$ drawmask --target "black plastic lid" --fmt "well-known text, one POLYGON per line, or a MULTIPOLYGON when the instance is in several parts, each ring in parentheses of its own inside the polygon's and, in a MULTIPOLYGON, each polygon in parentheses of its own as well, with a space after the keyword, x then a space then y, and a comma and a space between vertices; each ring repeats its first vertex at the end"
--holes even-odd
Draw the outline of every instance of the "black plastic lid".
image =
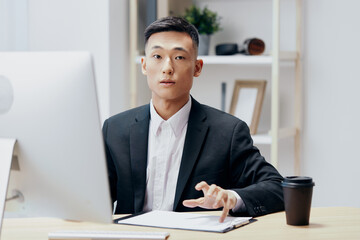
POLYGON ((285 177, 282 183, 282 186, 285 187, 295 187, 293 188, 300 187, 313 187, 315 184, 312 179, 311 177, 299 176, 288 176, 286 177, 285 177))

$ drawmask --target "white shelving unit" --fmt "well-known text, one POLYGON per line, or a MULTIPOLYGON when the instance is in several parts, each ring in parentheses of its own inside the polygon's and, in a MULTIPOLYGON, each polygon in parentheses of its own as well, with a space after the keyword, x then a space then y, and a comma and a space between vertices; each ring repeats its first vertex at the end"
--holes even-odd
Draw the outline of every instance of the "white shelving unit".
MULTIPOLYGON (((272 17, 272 48, 271 55, 250 56, 241 55, 223 56, 199 56, 206 64, 256 66, 271 66, 271 130, 266 133, 260 133, 252 136, 255 144, 261 144, 270 145, 271 149, 271 162, 276 167, 278 166, 279 148, 279 140, 286 138, 294 138, 294 174, 300 175, 300 144, 301 122, 302 96, 302 74, 301 56, 302 0, 296 0, 296 50, 293 52, 280 52, 280 0, 272 0, 272 17), (289 128, 279 128, 279 116, 280 112, 279 103, 279 82, 280 62, 290 62, 295 64, 295 88, 294 97, 295 121, 293 127, 289 128)), ((137 99, 136 66, 140 61, 141 57, 136 55, 137 51, 136 47, 137 37, 136 33, 138 0, 130 1, 130 29, 132 29, 130 36, 132 45, 130 48, 133 61, 132 61, 130 85, 131 99, 131 107, 137 106, 136 99, 137 99)))
MULTIPOLYGON (((254 66, 259 65, 268 65, 270 66, 273 62, 273 57, 269 55, 245 56, 247 55, 236 54, 238 55, 222 56, 210 55, 202 56, 198 56, 198 58, 203 60, 206 64, 211 64, 211 65, 215 64, 222 65, 222 64, 227 65, 250 65, 254 66)), ((280 52, 280 61, 283 62, 293 62, 295 61, 297 57, 296 52, 280 52)), ((141 57, 143 56, 136 56, 135 61, 138 64, 142 63, 141 62, 141 57)))

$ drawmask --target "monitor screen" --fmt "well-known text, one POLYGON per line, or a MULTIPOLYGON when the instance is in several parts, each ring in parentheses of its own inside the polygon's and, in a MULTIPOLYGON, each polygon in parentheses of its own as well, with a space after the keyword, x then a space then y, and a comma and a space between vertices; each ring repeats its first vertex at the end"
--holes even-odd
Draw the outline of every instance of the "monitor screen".
POLYGON ((6 201, 5 212, 5 217, 58 217, 63 219, 92 221, 108 223, 112 222, 112 212, 103 142, 91 55, 84 52, 2 52, 0 56, 0 77, 2 90, 0 90, 0 138, 15 138, 17 142, 11 168, 7 194, 8 199, 16 192, 21 193, 22 197, 15 200, 6 201))

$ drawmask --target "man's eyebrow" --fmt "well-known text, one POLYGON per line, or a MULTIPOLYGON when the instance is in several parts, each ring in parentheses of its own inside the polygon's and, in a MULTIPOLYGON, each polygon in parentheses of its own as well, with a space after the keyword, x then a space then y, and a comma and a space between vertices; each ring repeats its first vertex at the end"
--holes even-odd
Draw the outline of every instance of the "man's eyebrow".
MULTIPOLYGON (((181 47, 174 47, 173 50, 181 51, 188 52, 185 48, 181 47)), ((150 48, 152 49, 162 49, 164 48, 158 45, 155 45, 150 48)))
POLYGON ((175 47, 174 50, 175 50, 181 51, 188 52, 187 50, 181 47, 175 47))

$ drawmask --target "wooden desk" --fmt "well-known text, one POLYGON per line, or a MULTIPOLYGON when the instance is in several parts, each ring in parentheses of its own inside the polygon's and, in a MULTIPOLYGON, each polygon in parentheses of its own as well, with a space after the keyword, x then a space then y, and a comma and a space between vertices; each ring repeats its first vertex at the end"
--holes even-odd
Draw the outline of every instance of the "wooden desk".
MULTIPOLYGON (((340 239, 360 239, 360 208, 356 208, 335 207, 333 208, 315 208, 311 209, 310 226, 293 227, 286 224, 285 213, 281 212, 257 218, 257 221, 245 226, 227 233, 212 233, 192 231, 154 228, 130 226, 113 224, 98 224, 86 222, 78 222, 66 221, 54 218, 32 218, 4 219, 1 240, 20 240, 29 239, 44 240, 48 239, 48 232, 60 230, 105 230, 112 231, 116 230, 131 231, 165 231, 170 232, 170 240, 205 239, 262 239, 289 239, 294 240, 299 239, 303 240, 308 239, 325 239, 323 240, 340 239)), ((212 212, 209 214, 220 214, 220 212, 212 212)))

